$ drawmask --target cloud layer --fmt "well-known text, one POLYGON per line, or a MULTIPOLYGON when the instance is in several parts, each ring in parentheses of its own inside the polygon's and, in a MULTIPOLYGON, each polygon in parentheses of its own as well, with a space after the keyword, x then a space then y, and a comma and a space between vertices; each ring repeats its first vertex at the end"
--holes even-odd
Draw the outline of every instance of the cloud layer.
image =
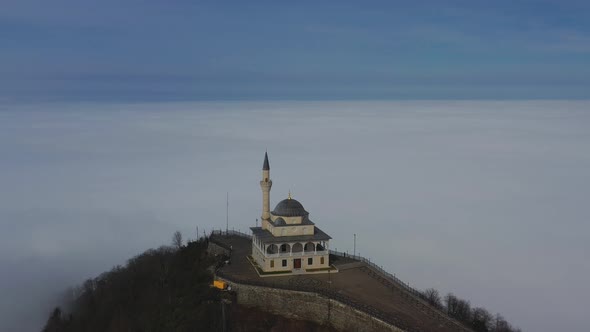
POLYGON ((172 233, 179 228, 186 237, 196 237, 195 232, 225 227, 225 194, 230 194, 230 227, 245 230, 260 216, 261 194, 258 185, 264 150, 268 148, 274 185, 271 194, 271 205, 284 198, 289 190, 309 210, 314 221, 334 238, 332 248, 352 252, 352 234, 357 233, 357 250, 417 288, 435 287, 444 292, 451 291, 475 304, 504 314, 510 322, 530 331, 585 330, 590 266, 584 254, 588 252, 589 215, 584 203, 590 192, 590 146, 588 102, 519 101, 505 102, 410 101, 406 102, 251 102, 128 104, 61 104, 5 106, 0 110, 0 153, 3 157, 0 174, 0 265, 0 294, 1 331, 38 331, 57 295, 65 289, 107 269, 148 248, 169 243, 172 233))

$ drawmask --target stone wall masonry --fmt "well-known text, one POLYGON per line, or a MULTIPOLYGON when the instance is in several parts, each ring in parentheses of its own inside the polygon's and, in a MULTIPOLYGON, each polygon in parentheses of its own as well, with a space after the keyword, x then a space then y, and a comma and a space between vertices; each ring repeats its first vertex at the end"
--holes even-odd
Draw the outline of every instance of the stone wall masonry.
POLYGON ((226 280, 232 287, 232 291, 236 291, 238 304, 259 309, 291 319, 311 321, 320 324, 332 325, 336 330, 343 331, 374 332, 381 331, 402 332, 403 330, 369 315, 341 302, 313 293, 241 284, 226 280))
POLYGON ((230 252, 229 248, 225 248, 225 247, 212 241, 209 241, 207 249, 208 254, 212 256, 226 255, 229 256, 230 252))

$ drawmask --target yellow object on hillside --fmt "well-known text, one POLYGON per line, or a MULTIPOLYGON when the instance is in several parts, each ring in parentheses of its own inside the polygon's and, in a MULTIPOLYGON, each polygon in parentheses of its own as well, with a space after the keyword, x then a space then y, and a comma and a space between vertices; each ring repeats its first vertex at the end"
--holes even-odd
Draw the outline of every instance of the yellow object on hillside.
POLYGON ((218 280, 214 280, 213 285, 213 287, 217 288, 221 290, 226 290, 227 288, 227 283, 223 281, 218 280))

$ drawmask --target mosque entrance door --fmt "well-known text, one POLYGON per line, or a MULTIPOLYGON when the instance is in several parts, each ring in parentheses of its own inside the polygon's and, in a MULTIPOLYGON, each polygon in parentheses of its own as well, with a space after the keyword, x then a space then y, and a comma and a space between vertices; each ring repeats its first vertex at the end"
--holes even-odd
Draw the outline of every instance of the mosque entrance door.
POLYGON ((301 259, 294 259, 294 268, 296 269, 300 269, 301 267, 301 259))

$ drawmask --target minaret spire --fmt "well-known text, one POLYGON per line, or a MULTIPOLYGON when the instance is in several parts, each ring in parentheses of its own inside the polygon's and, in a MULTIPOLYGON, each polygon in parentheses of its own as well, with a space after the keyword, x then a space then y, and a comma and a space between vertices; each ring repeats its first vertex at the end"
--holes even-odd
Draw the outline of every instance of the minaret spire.
POLYGON ((268 153, 266 151, 265 154, 262 172, 262 179, 260 182, 260 184, 263 196, 262 208, 261 225, 263 229, 267 229, 268 222, 270 219, 270 192, 272 185, 272 181, 270 178, 270 169, 268 157, 268 153))
POLYGON ((269 162, 268 160, 268 156, 267 152, 265 152, 265 156, 263 166, 263 170, 270 170, 269 162))

